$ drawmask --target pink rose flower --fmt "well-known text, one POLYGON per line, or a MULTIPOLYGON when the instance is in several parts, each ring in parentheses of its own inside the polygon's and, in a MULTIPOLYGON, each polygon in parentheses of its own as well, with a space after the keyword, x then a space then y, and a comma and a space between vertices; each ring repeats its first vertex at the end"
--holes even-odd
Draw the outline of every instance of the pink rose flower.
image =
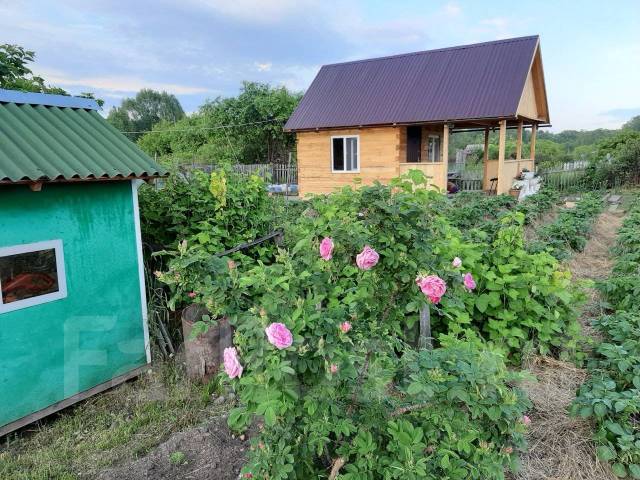
POLYGON ((271 323, 265 330, 268 340, 274 346, 279 349, 283 349, 287 348, 291 346, 293 342, 293 338, 291 333, 286 326, 282 323, 271 323))
POLYGON ((476 287, 476 283, 471 274, 472 273, 466 273, 463 278, 463 283, 465 287, 466 288, 470 291, 475 289, 476 287))
POLYGON ((332 252, 334 247, 334 244, 331 237, 326 237, 321 241, 319 250, 320 252, 320 256, 326 261, 331 260, 332 256, 332 252))
POLYGON ((522 419, 522 423, 526 426, 529 426, 531 423, 531 419, 527 415, 523 415, 522 419))
POLYGON ((416 279, 416 283, 424 294, 425 294, 434 305, 440 302, 441 298, 446 293, 446 282, 436 275, 430 275, 428 276, 418 276, 416 279))
POLYGON ((366 245, 363 249, 361 253, 356 256, 356 263, 358 267, 362 270, 369 270, 377 264, 379 260, 379 254, 373 249, 370 246, 366 245))
POLYGON ((238 359, 237 352, 235 347, 229 347, 224 349, 223 355, 224 365, 224 369, 228 376, 232 379, 238 377, 240 377, 243 371, 243 368, 238 359))
POLYGON ((188 295, 191 298, 195 298, 197 294, 195 293, 197 292, 191 291, 193 292, 189 292, 188 295))
POLYGON ((343 333, 347 333, 351 330, 352 326, 347 320, 340 325, 340 328, 343 333))
POLYGON ((337 365, 332 363, 330 366, 330 371, 333 375, 334 374, 338 372, 338 367, 337 365))
POLYGON ((454 268, 460 268, 462 265, 462 261, 459 257, 455 257, 452 262, 453 269, 454 268))

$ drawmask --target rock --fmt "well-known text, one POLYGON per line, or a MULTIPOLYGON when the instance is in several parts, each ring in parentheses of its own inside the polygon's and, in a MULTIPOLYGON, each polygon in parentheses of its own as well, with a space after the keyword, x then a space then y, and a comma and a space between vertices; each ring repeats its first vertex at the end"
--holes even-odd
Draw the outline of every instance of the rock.
POLYGON ((607 199, 609 203, 613 204, 617 204, 620 202, 621 198, 621 196, 619 195, 610 195, 608 199, 607 199))
POLYGON ((610 205, 608 209, 609 212, 616 212, 617 208, 618 210, 619 204, 617 203, 610 205))
POLYGON ((225 403, 226 400, 224 396, 220 396, 216 398, 215 399, 213 402, 215 405, 220 405, 224 403, 225 403))
POLYGON ((564 208, 569 208, 571 209, 576 207, 576 203, 571 201, 567 201, 564 206, 566 207, 564 208))

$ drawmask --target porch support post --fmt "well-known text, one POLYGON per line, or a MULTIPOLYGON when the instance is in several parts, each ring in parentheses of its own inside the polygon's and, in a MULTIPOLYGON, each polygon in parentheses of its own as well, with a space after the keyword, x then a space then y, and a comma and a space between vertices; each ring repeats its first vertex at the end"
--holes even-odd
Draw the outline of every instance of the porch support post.
POLYGON ((483 165, 483 189, 488 190, 490 185, 490 181, 488 173, 489 149, 489 136, 490 132, 489 128, 485 128, 484 135, 484 142, 483 165))
POLYGON ((499 123, 499 143, 498 166, 498 171, 497 194, 505 193, 509 190, 512 179, 506 178, 505 167, 506 130, 506 120, 501 120, 499 123))
POLYGON ((536 141, 537 129, 537 125, 535 122, 532 126, 531 136, 530 143, 530 158, 533 163, 535 170, 535 159, 536 141))
POLYGON ((519 162, 522 158, 522 151, 523 129, 523 122, 521 119, 518 124, 517 130, 516 151, 516 158, 519 162))
POLYGON ((442 147, 443 175, 439 187, 447 194, 448 170, 448 161, 449 139, 449 126, 446 122, 443 127, 442 147))

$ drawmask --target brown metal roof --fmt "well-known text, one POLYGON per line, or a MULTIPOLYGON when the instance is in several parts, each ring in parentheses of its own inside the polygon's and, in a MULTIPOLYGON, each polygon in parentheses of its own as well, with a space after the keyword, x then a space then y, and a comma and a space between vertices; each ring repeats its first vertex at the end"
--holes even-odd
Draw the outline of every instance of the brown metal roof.
POLYGON ((285 130, 301 130, 323 128, 464 120, 488 118, 515 118, 518 106, 539 40, 537 35, 489 42, 323 66, 285 126, 285 130))

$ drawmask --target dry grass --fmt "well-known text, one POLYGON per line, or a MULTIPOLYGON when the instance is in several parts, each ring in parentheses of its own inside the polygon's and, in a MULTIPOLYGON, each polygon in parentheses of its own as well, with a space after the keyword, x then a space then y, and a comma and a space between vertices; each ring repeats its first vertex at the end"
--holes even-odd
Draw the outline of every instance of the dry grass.
MULTIPOLYGON (((522 468, 513 478, 519 480, 615 480, 608 466, 597 460, 592 439, 593 431, 589 421, 568 416, 568 408, 575 397, 575 392, 586 378, 586 370, 577 368, 573 364, 544 357, 534 357, 524 366, 536 377, 538 381, 525 381, 522 385, 533 402, 532 423, 527 435, 529 449, 521 458, 522 468)), ((596 221, 592 235, 584 251, 574 255, 566 264, 577 280, 600 280, 607 277, 611 268, 609 251, 622 220, 619 215, 605 212, 596 221)), ((593 287, 588 290, 588 301, 580 318, 585 336, 596 337, 590 325, 590 319, 601 313, 598 293, 593 287)))

